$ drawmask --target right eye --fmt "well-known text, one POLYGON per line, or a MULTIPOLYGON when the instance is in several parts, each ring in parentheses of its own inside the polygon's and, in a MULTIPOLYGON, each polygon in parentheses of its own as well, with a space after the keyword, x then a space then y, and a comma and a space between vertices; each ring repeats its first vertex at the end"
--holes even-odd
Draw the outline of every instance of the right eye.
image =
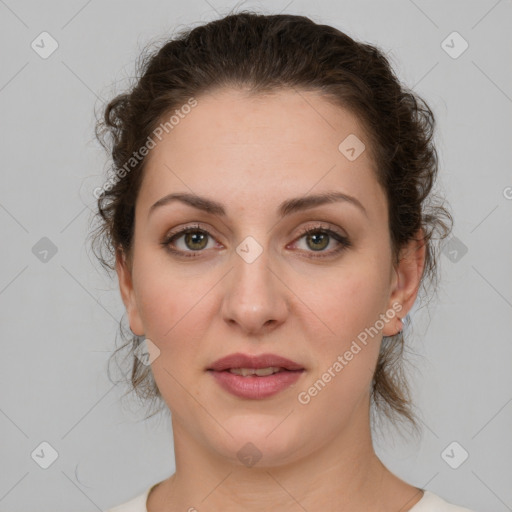
POLYGON ((174 255, 186 257, 198 257, 203 250, 208 248, 208 238, 212 236, 209 232, 203 229, 198 225, 191 226, 187 226, 178 230, 178 231, 169 233, 165 238, 161 244, 174 255))

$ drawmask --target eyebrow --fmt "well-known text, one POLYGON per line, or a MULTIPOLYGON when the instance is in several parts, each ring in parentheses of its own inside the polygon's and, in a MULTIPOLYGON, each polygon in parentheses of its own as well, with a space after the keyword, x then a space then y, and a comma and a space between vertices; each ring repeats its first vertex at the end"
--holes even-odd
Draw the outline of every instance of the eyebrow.
MULTIPOLYGON (((281 203, 278 209, 278 213, 281 217, 318 206, 338 202, 345 202, 354 205, 359 209, 368 217, 366 209, 358 199, 352 196, 339 192, 326 192, 324 193, 294 198, 289 199, 281 203)), ((171 203, 175 201, 179 201, 197 209, 201 210, 214 215, 225 217, 226 213, 224 206, 220 203, 211 199, 188 193, 171 193, 161 198, 151 206, 148 213, 148 217, 158 208, 171 203)))

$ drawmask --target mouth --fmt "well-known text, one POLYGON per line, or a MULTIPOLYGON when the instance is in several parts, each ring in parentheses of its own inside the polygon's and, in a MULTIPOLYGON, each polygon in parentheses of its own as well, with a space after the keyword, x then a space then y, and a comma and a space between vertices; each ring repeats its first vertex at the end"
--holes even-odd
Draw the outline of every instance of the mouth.
POLYGON ((211 367, 207 368, 207 373, 211 374, 216 382, 220 385, 222 389, 239 398, 248 399, 263 399, 268 398, 294 385, 306 370, 299 364, 289 359, 272 354, 264 354, 256 356, 238 353, 217 360, 211 367))

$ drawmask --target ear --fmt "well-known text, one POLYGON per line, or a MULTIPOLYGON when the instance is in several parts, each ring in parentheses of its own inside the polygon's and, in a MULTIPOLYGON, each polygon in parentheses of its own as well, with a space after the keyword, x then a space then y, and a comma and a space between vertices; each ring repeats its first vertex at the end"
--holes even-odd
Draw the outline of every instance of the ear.
POLYGON ((400 250, 398 263, 394 267, 391 293, 388 305, 388 309, 398 311, 393 321, 388 322, 383 329, 383 336, 392 336, 398 333, 403 327, 401 322, 398 318, 403 319, 413 306, 418 292, 425 263, 426 249, 423 230, 419 229, 416 238, 409 241, 407 245, 400 250), (401 306, 400 310, 397 305, 401 306))
POLYGON ((123 251, 120 248, 116 253, 116 270, 118 278, 121 296, 127 312, 130 328, 135 335, 142 336, 144 335, 143 323, 139 314, 136 298, 133 286, 131 267, 123 251))

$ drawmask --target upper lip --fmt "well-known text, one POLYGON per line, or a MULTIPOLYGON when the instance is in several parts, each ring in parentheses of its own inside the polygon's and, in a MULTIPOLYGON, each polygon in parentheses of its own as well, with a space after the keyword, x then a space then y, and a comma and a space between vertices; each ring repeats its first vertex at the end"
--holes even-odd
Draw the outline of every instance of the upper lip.
POLYGON ((241 353, 235 353, 219 359, 212 364, 207 370, 221 371, 234 368, 248 368, 257 369, 271 367, 280 367, 289 370, 300 370, 304 369, 302 365, 284 357, 270 353, 266 353, 258 355, 252 355, 241 353))

